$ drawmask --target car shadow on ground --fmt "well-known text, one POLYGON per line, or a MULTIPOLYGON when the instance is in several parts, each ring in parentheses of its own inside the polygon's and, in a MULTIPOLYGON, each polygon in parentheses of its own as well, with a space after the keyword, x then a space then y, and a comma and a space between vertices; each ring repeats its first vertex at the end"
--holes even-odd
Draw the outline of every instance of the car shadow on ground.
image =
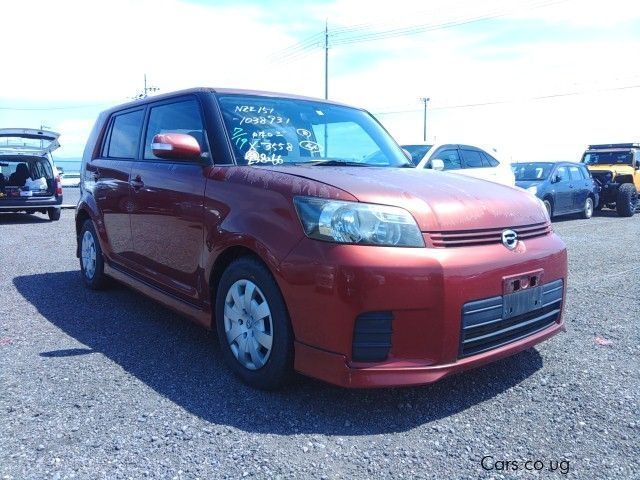
POLYGON ((36 214, 14 213, 0 213, 0 225, 5 224, 28 224, 47 223, 51 222, 47 216, 43 214, 36 214))
POLYGON ((542 367, 542 358, 536 350, 530 349, 507 359, 421 387, 366 390, 347 390, 299 376, 293 385, 276 392, 255 391, 238 381, 224 365, 215 336, 152 301, 121 285, 115 285, 107 291, 95 292, 84 288, 79 272, 69 271, 16 277, 14 284, 23 297, 37 308, 44 318, 87 347, 56 351, 40 352, 46 362, 79 361, 83 354, 102 354, 157 392, 193 414, 215 424, 227 425, 251 432, 281 434, 310 433, 348 435, 363 435, 405 431, 457 413, 494 397, 517 385, 542 367), (45 295, 41 289, 55 286, 55 294, 45 295))

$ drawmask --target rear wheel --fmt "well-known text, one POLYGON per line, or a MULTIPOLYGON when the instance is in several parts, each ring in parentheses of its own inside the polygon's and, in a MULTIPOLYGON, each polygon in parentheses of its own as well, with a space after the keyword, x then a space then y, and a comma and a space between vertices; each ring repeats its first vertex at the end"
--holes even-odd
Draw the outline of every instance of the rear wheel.
POLYGON ((82 276, 85 285, 89 288, 95 290, 103 289, 107 283, 107 278, 104 272, 104 262, 101 249, 94 226, 91 220, 86 220, 83 225, 79 238, 80 244, 80 264, 82 276))
POLYGON ((589 196, 585 201, 585 203, 583 207, 583 211, 581 213, 581 217, 585 219, 589 219, 592 217, 594 208, 593 199, 589 196))
POLYGON ((57 221, 60 219, 61 213, 61 209, 59 208, 49 208, 47 211, 48 216, 51 221, 57 221))
POLYGON ((616 209, 619 216, 626 217, 630 217, 634 215, 638 202, 638 193, 636 190, 634 185, 629 183, 621 184, 618 190, 616 202, 616 209))
POLYGON ((254 387, 267 390, 276 389, 288 381, 293 371, 293 335, 287 310, 279 289, 269 270, 257 259, 249 257, 243 257, 230 264, 223 274, 218 287, 215 314, 218 336, 224 359, 233 371, 246 383, 254 387))

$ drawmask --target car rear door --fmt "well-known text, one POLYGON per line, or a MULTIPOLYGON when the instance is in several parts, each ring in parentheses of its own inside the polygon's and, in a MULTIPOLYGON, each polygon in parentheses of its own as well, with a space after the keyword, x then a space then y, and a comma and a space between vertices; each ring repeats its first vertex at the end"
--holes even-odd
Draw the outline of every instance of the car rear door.
POLYGON ((207 157, 209 151, 200 103, 196 96, 186 96, 150 104, 145 124, 144 141, 140 149, 140 158, 134 164, 131 174, 132 196, 131 225, 134 254, 139 273, 145 276, 147 281, 167 292, 193 304, 199 304, 199 279, 202 272, 204 197, 208 160, 174 160, 160 159, 154 155, 151 146, 155 134, 172 132, 189 134, 195 137, 207 157))
POLYGON ((559 214, 574 210, 573 187, 570 175, 567 166, 558 166, 553 174, 555 195, 554 196, 554 213, 559 214))
POLYGON ((132 165, 137 155, 144 116, 144 106, 117 112, 111 116, 107 132, 104 138, 100 156, 87 162, 84 185, 93 195, 107 235, 103 239, 103 250, 109 260, 129 268, 133 267, 131 257, 133 250, 130 221, 131 199, 129 182, 132 165))
POLYGON ((571 178, 571 182, 573 189, 573 209, 581 211, 591 190, 589 182, 583 175, 579 166, 570 166, 568 167, 571 178))
POLYGON ((488 180, 495 180, 495 171, 484 162, 482 154, 479 150, 468 146, 460 145, 460 152, 462 160, 463 170, 459 172, 477 178, 488 180))

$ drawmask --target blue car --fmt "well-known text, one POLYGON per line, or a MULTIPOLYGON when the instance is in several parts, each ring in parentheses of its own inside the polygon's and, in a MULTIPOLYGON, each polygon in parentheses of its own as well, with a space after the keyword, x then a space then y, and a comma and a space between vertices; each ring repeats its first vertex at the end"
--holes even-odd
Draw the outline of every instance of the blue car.
POLYGON ((587 219, 591 217, 595 208, 599 207, 599 187, 593 179, 589 171, 583 164, 570 162, 531 162, 529 163, 514 163, 512 167, 515 175, 516 185, 534 194, 543 201, 550 217, 579 213, 581 217, 587 219))

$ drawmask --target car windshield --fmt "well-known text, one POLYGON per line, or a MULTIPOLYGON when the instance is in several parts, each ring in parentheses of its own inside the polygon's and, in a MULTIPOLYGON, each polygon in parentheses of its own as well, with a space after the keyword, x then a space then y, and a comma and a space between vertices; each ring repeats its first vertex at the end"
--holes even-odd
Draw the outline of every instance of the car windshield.
POLYGON ((301 164, 394 167, 410 167, 410 163, 398 146, 380 124, 368 113, 358 109, 321 102, 286 98, 230 94, 220 96, 219 100, 224 120, 237 162, 241 165, 297 165, 301 164))
POLYGON ((602 152, 588 152, 584 154, 582 162, 588 165, 601 164, 607 165, 618 164, 631 164, 633 156, 632 151, 610 151, 608 152, 604 151, 602 152))
POLYGON ((548 179, 554 163, 531 162, 533 163, 520 163, 512 164, 512 166, 515 176, 516 181, 536 181, 548 179))
POLYGON ((402 149, 403 148, 410 153, 413 163, 417 164, 423 159, 427 152, 431 149, 432 145, 402 145, 402 149))

